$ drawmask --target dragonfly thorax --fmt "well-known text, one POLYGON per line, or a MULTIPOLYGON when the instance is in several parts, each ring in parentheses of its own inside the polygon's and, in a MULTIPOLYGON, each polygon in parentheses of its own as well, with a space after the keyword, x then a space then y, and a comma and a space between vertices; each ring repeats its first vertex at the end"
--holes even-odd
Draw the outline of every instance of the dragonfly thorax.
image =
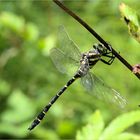
POLYGON ((80 62, 80 67, 78 71, 78 72, 81 76, 81 77, 86 75, 91 68, 100 60, 101 56, 101 54, 96 52, 95 49, 88 52, 84 53, 83 52, 80 62))

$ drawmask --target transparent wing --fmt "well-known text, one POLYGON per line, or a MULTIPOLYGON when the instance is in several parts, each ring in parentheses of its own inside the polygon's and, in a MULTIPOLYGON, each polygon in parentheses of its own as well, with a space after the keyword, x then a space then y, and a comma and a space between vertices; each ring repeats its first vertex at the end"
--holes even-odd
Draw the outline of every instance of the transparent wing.
POLYGON ((51 56, 50 54, 50 56, 57 69, 62 73, 68 74, 70 72, 75 73, 77 70, 77 66, 81 65, 79 64, 80 63, 76 61, 71 58, 67 57, 66 54, 65 54, 58 48, 52 48, 50 51, 51 56))
POLYGON ((83 77, 81 77, 81 81, 83 86, 85 87, 88 92, 91 92, 93 89, 93 81, 92 76, 89 72, 83 77))
POLYGON ((84 87, 85 87, 88 92, 94 95, 100 99, 105 101, 108 102, 113 103, 120 106, 122 109, 126 104, 127 102, 124 97, 121 96, 120 93, 119 93, 115 90, 110 87, 106 84, 100 79, 92 73, 88 73, 88 74, 81 78, 82 83, 84 87))
POLYGON ((58 37, 59 43, 59 47, 63 53, 64 53, 68 56, 67 57, 74 59, 73 60, 79 61, 81 57, 81 54, 78 47, 70 38, 67 32, 64 27, 65 26, 60 25, 62 26, 59 26, 58 37))
POLYGON ((79 66, 79 61, 81 57, 81 54, 76 44, 70 39, 68 34, 65 29, 64 26, 60 26, 58 32, 58 44, 59 44, 57 48, 52 48, 50 51, 50 56, 53 62, 59 71, 63 73, 69 73, 69 71, 75 71, 74 66, 79 66))

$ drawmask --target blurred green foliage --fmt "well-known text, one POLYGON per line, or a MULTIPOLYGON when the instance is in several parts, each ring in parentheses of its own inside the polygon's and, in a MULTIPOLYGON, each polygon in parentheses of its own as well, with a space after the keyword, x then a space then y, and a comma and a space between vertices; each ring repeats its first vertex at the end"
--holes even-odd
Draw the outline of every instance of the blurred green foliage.
POLYGON ((121 115, 115 119, 105 128, 105 124, 102 117, 100 112, 98 111, 97 111, 91 116, 90 116, 88 124, 84 127, 83 126, 82 131, 78 131, 77 136, 77 140, 96 140, 123 140, 139 140, 140 138, 138 135, 127 132, 122 132, 126 129, 131 126, 135 124, 135 123, 140 121, 139 117, 140 113, 140 111, 134 111, 126 113, 122 115, 121 115))
MULTIPOLYGON (((37 1, 33 0, 27 1, 23 0, 17 1, 10 1, 2 0, 0 3, 0 112, 0 138, 41 138, 53 140, 62 139, 74 139, 78 130, 89 120, 89 116, 97 109, 101 110, 94 114, 92 120, 93 128, 86 128, 88 135, 98 138, 103 130, 105 124, 110 124, 104 131, 104 136, 106 139, 109 135, 109 130, 116 126, 112 121, 117 124, 116 129, 120 127, 122 134, 117 135, 119 140, 124 137, 132 137, 132 139, 139 134, 140 125, 138 116, 139 112, 133 110, 138 109, 139 99, 139 86, 138 79, 116 59, 114 63, 110 66, 107 66, 99 62, 93 70, 94 73, 101 77, 104 81, 117 90, 128 100, 128 105, 122 109, 98 100, 97 98, 87 94, 86 93, 78 81, 71 86, 66 92, 55 104, 50 110, 41 124, 34 130, 28 133, 27 129, 31 122, 41 110, 64 84, 65 84, 70 77, 61 74, 57 71, 49 57, 49 51, 52 47, 56 47, 57 36, 57 29, 60 24, 64 25, 71 37, 81 50, 82 51, 88 51, 96 41, 83 27, 60 9, 57 5, 50 1, 37 1), (118 120, 113 118, 122 114, 125 116, 120 116, 118 120), (122 131, 129 127, 127 133, 122 132, 122 131), (131 113, 126 113, 129 111, 134 111, 131 113), (128 126, 124 121, 128 121, 128 126)), ((139 49, 139 44, 134 39, 130 37, 124 24, 120 19, 119 6, 121 0, 116 1, 108 0, 90 0, 86 1, 64 1, 64 4, 74 11, 90 25, 106 40, 129 62, 133 64, 139 63, 140 58, 139 49)), ((140 4, 138 0, 124 0, 126 4, 139 11, 140 4)), ((116 136, 116 132, 115 130, 111 137, 116 136)), ((80 135, 84 137, 85 133, 80 135)))

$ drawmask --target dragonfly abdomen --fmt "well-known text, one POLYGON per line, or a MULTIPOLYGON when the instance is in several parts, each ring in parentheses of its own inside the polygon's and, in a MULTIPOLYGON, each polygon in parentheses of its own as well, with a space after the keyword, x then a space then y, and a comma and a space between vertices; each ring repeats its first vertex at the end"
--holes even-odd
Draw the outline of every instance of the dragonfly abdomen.
POLYGON ((67 83, 64 87, 63 85, 63 88, 54 96, 46 107, 40 112, 36 118, 32 123, 30 127, 29 126, 28 130, 31 130, 39 124, 41 120, 45 117, 45 115, 48 111, 52 105, 53 104, 54 104, 57 99, 58 99, 60 95, 62 95, 67 88, 77 79, 81 77, 80 76, 79 73, 76 73, 67 83))

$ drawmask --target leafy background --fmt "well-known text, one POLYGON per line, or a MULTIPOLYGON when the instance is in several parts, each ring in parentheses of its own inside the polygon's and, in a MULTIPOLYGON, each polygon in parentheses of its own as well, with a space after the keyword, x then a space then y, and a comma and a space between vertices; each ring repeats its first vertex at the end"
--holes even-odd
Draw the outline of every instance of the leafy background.
MULTIPOLYGON (((94 97, 86 93, 78 81, 69 88, 66 92, 49 111, 45 118, 37 128, 30 132, 27 129, 32 121, 40 111, 66 82, 70 77, 62 74, 57 71, 49 56, 49 51, 52 47, 56 47, 57 36, 57 30, 59 25, 64 25, 71 37, 78 46, 82 52, 90 49, 93 44, 97 42, 86 30, 51 1, 38 1, 34 0, 24 1, 26 0, 15 1, 1 0, 0 3, 0 113, 0 138, 39 138, 59 140, 60 139, 98 139, 109 140, 115 138, 122 139, 139 139, 140 127, 138 115, 140 114, 138 104, 140 104, 140 98, 139 94, 140 90, 138 79, 123 65, 116 59, 111 66, 107 66, 99 62, 93 70, 95 74, 101 77, 109 85, 117 90, 127 99, 128 103, 125 108, 119 108, 111 104, 103 102, 94 97), (104 128, 108 129, 101 133, 104 128), (116 123, 112 123, 113 119, 116 123), (125 129, 125 133, 120 133, 124 131, 125 129), (96 132, 99 128, 100 131, 96 132), (86 136, 92 136, 87 138, 86 136)), ((121 18, 119 7, 121 0, 114 1, 112 0, 89 0, 79 1, 64 1, 64 4, 70 8, 82 18, 102 36, 107 41, 129 62, 133 65, 140 62, 140 47, 138 42, 129 35, 127 27, 121 18)), ((138 0, 124 0, 125 3, 135 9, 139 13, 140 4, 138 0)))

